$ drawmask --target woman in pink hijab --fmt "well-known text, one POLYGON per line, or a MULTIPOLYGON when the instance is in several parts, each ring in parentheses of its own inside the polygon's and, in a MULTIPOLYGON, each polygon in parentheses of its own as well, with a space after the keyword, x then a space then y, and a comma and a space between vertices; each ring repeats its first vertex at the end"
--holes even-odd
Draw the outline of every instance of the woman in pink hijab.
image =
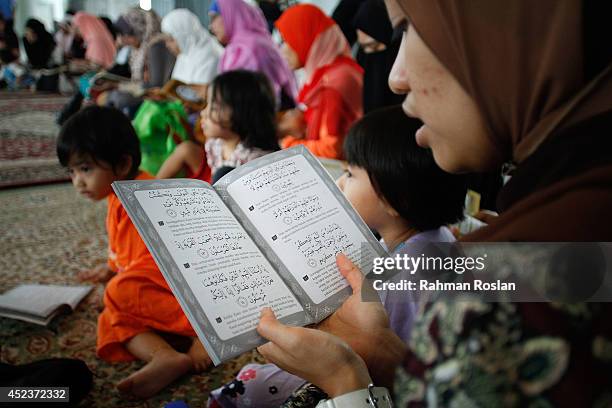
POLYGON ((91 79, 98 70, 111 68, 115 60, 116 48, 111 33, 103 21, 94 15, 84 12, 77 12, 72 21, 72 27, 74 38, 82 38, 86 47, 85 56, 85 60, 79 59, 74 59, 70 61, 71 69, 84 73, 78 80, 80 91, 75 93, 71 99, 64 107, 61 111, 57 119, 57 123, 61 125, 73 114, 77 112, 81 107, 84 98, 91 98, 90 90, 91 88, 91 79))
POLYGON ((72 22, 84 40, 86 47, 85 59, 103 68, 109 68, 113 65, 116 52, 116 50, 112 36, 102 21, 97 17, 91 14, 83 12, 77 12, 72 22))
POLYGON ((273 85, 277 98, 277 103, 282 111, 294 107, 297 94, 297 86, 293 74, 270 35, 267 27, 267 23, 260 9, 252 6, 241 0, 215 0, 211 5, 209 12, 211 19, 210 29, 220 42, 225 45, 225 50, 221 58, 218 71, 221 73, 232 70, 243 69, 261 72, 265 74, 273 85))

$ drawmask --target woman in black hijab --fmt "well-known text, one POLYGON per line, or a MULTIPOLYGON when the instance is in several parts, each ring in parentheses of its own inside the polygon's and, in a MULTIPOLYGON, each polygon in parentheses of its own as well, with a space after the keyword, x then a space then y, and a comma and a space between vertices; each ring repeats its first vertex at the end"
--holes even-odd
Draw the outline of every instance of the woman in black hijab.
POLYGON ((391 91, 388 85, 388 77, 399 48, 401 37, 394 38, 393 31, 384 3, 380 0, 366 0, 360 7, 353 21, 357 34, 357 40, 360 46, 357 56, 357 61, 364 69, 363 94, 363 109, 365 113, 378 108, 391 105, 400 104, 403 100, 402 96, 398 96, 391 91))
POLYGON ((35 69, 40 69, 47 68, 55 47, 55 42, 52 35, 46 31, 45 26, 39 21, 35 19, 30 19, 26 21, 23 43, 28 59, 30 66, 35 69))
POLYGON ((18 38, 15 33, 13 27, 13 20, 6 20, 4 16, 0 14, 0 65, 4 64, 8 64, 18 59, 19 57, 19 49, 18 38))
POLYGON ((364 0, 340 0, 333 12, 331 17, 337 23, 352 48, 357 38, 354 25, 353 24, 353 20, 364 0))

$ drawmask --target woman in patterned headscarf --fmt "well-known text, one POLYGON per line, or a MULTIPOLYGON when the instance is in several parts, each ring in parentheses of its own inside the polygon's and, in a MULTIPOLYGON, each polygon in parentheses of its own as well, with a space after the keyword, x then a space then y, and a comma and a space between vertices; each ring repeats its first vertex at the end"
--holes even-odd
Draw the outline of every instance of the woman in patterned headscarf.
MULTIPOLYGON (((161 33, 161 21, 158 15, 153 11, 147 11, 137 7, 130 9, 118 18, 115 24, 120 43, 130 48, 128 63, 132 81, 142 84, 143 88, 149 89, 162 87, 170 78, 175 62, 175 56, 167 47, 165 42, 166 36, 161 33)), ((135 96, 130 92, 119 90, 112 90, 105 102, 107 106, 113 106, 125 112, 128 116, 132 116, 140 105, 142 98, 135 96)))
POLYGON ((119 17, 115 25, 119 33, 121 42, 132 47, 129 59, 129 63, 132 80, 141 81, 150 87, 160 87, 169 80, 174 65, 175 57, 167 48, 165 44, 165 37, 161 32, 161 21, 158 15, 152 10, 148 11, 135 7, 119 17))

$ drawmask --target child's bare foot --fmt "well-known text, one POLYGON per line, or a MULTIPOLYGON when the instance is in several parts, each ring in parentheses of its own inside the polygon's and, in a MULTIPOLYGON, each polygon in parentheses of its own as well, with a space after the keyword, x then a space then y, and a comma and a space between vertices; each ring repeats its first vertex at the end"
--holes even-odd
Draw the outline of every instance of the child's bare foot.
POLYGON ((186 354, 177 352, 176 350, 168 348, 159 350, 154 354, 152 359, 142 368, 117 384, 118 391, 131 394, 137 397, 145 399, 151 397, 178 378, 189 371, 192 367, 192 359, 186 354))
POLYGON ((191 357, 193 364, 193 370, 198 373, 203 371, 207 369, 211 364, 212 366, 212 361, 198 338, 194 338, 191 346, 187 353, 188 356, 191 357))

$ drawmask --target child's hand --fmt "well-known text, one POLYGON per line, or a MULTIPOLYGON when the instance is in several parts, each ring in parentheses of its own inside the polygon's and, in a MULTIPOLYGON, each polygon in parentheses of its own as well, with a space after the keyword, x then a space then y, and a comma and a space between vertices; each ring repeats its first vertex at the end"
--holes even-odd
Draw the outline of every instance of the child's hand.
POLYGON ((285 112, 279 119, 278 124, 278 134, 280 138, 290 135, 297 138, 301 138, 305 137, 306 124, 303 112, 297 109, 293 109, 285 112))
POLYGON ((104 283, 111 279, 115 274, 107 265, 100 265, 93 269, 89 270, 81 271, 77 276, 80 281, 85 281, 97 283, 104 283))

